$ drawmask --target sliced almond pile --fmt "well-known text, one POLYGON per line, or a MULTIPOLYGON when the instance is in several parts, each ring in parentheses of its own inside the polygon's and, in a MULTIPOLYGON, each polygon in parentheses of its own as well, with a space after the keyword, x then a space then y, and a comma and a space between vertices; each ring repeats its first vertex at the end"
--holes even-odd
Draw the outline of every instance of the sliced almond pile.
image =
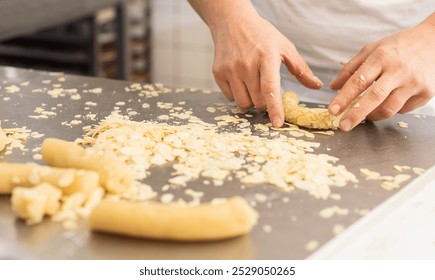
POLYGON ((180 186, 186 186, 188 182, 201 178, 209 180, 216 185, 222 185, 225 180, 230 180, 233 176, 239 179, 242 184, 249 185, 267 183, 289 192, 295 188, 306 191, 317 198, 327 199, 331 193, 330 186, 342 187, 350 182, 357 183, 357 178, 342 165, 336 165, 337 158, 324 154, 316 154, 312 153, 319 143, 305 141, 280 135, 273 139, 248 134, 245 127, 242 132, 223 133, 219 131, 219 127, 231 123, 243 123, 243 119, 229 116, 216 117, 218 125, 201 122, 175 126, 151 122, 134 122, 125 117, 115 113, 109 116, 98 125, 87 132, 87 136, 80 142, 92 145, 89 149, 97 153, 102 153, 118 159, 131 166, 135 172, 137 179, 147 178, 151 167, 172 163, 174 171, 172 176, 169 180, 169 185, 180 186))

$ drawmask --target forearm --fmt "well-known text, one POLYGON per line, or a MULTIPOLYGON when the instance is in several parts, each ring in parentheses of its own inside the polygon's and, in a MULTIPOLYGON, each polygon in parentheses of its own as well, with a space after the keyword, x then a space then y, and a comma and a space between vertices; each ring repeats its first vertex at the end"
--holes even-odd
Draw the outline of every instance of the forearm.
POLYGON ((258 15, 250 0, 187 0, 193 8, 210 28, 212 32, 221 24, 228 21, 235 20, 240 18, 247 17, 258 16, 258 15))

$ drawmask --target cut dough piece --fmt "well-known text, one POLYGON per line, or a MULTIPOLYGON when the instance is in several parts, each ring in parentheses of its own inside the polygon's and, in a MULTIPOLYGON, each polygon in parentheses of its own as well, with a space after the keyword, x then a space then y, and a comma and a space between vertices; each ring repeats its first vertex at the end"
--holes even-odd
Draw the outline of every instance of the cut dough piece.
POLYGON ((58 167, 75 168, 95 171, 99 173, 102 186, 108 191, 115 194, 124 192, 134 183, 134 175, 132 170, 125 164, 113 158, 108 157, 102 154, 90 153, 75 143, 53 138, 48 138, 43 141, 41 149, 43 160, 49 165, 58 167))
POLYGON ((287 91, 283 96, 283 103, 286 121, 296 125, 308 128, 321 129, 338 129, 340 121, 342 116, 348 111, 358 102, 359 98, 355 99, 353 103, 343 112, 337 116, 331 115, 326 108, 313 108, 303 107, 299 106, 299 99, 296 93, 292 91, 287 91))
POLYGON ((243 235, 249 233, 256 223, 258 216, 257 212, 250 206, 244 198, 236 196, 228 199, 220 203, 206 203, 195 206, 185 206, 173 204, 164 204, 155 202, 143 203, 139 203, 124 201, 120 201, 104 200, 94 209, 90 216, 90 227, 94 230, 136 237, 164 240, 191 241, 204 241, 225 239, 243 235))
POLYGON ((4 150, 7 143, 7 138, 6 134, 2 129, 0 126, 0 152, 4 150))
POLYGON ((41 222, 45 215, 54 215, 59 210, 62 193, 59 189, 49 184, 43 183, 32 188, 22 187, 17 187, 13 190, 11 200, 13 211, 21 218, 25 219, 28 224, 35 224, 41 222))
POLYGON ((56 168, 29 163, 22 164, 20 163, 0 163, 0 194, 9 194, 13 191, 14 187, 20 186, 23 187, 31 187, 43 183, 48 183, 53 186, 58 187, 62 191, 64 195, 69 195, 76 192, 82 192, 87 197, 96 189, 100 187, 99 178, 98 173, 92 171, 61 168, 56 168))

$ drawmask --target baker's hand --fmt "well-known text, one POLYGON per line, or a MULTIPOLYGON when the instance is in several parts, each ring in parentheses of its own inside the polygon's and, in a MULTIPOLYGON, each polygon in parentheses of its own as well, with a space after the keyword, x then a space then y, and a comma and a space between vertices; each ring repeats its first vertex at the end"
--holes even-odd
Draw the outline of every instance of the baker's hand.
POLYGON ((290 73, 294 75, 301 83, 310 88, 317 89, 322 87, 322 83, 312 72, 297 51, 294 45, 271 24, 259 16, 246 15, 240 14, 236 17, 228 18, 219 23, 218 27, 211 28, 215 46, 215 54, 213 66, 213 72, 216 82, 229 100, 234 100, 238 106, 245 109, 252 107, 268 111, 270 120, 275 127, 283 126, 284 114, 281 94, 280 69, 281 61, 286 65, 290 73))
POLYGON ((340 123, 340 128, 345 131, 349 131, 366 118, 373 120, 381 120, 391 117, 397 113, 407 113, 425 104, 434 96, 435 90, 435 12, 431 16, 414 28, 397 33, 364 47, 359 53, 345 65, 334 81, 330 85, 331 89, 341 89, 329 105, 330 114, 338 115, 358 96, 366 90, 364 95, 359 102, 359 106, 355 107, 344 115, 340 123))

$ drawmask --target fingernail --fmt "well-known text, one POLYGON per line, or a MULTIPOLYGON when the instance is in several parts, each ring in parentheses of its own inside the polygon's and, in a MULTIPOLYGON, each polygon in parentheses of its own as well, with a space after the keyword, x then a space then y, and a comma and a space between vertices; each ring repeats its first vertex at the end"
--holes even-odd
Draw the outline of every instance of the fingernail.
POLYGON ((335 80, 334 80, 330 82, 329 87, 332 89, 336 88, 335 87, 335 80))
POLYGON ((351 129, 352 125, 351 121, 349 119, 346 119, 342 120, 340 124, 340 128, 344 131, 349 131, 351 129))
POLYGON ((337 104, 333 104, 330 108, 330 112, 334 115, 335 115, 339 114, 340 108, 341 107, 337 104))
POLYGON ((283 122, 281 118, 279 117, 274 117, 272 121, 272 125, 277 128, 281 127, 283 124, 283 122))

